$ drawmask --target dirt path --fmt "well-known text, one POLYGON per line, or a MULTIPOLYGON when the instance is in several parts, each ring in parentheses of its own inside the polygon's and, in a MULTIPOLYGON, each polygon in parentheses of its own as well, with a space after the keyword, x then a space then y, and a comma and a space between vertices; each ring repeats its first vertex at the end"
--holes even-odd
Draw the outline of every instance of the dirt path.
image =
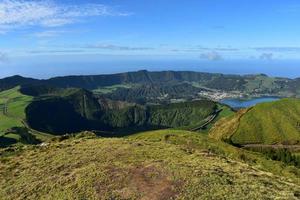
POLYGON ((300 145, 287 145, 277 144, 271 145, 255 144, 248 144, 246 145, 242 145, 242 148, 264 148, 268 149, 266 148, 273 149, 287 149, 296 151, 300 151, 300 145))

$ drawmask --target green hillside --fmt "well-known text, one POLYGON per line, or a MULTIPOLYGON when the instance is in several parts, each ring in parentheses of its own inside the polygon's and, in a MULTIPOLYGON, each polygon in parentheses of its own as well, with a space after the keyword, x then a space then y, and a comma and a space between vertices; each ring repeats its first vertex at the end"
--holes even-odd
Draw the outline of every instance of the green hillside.
POLYGON ((201 100, 189 102, 176 103, 163 105, 149 105, 145 106, 101 98, 99 98, 88 91, 83 89, 64 89, 53 95, 36 98, 26 109, 26 118, 29 125, 33 128, 40 131, 55 134, 62 134, 82 131, 86 130, 109 131, 113 134, 116 132, 128 132, 136 130, 144 130, 185 127, 187 129, 191 129, 199 127, 207 122, 211 118, 228 112, 228 109, 224 108, 220 109, 217 103, 207 100, 201 100))
POLYGON ((0 132, 4 132, 9 129, 13 127, 19 126, 23 126, 23 122, 22 122, 25 118, 25 112, 24 112, 27 105, 32 101, 32 97, 24 95, 22 95, 19 91, 19 87, 17 87, 12 89, 4 91, 0 93, 0 132))
POLYGON ((157 105, 139 105, 137 104, 111 100, 94 94, 87 90, 76 88, 69 88, 65 89, 42 85, 36 85, 34 86, 23 86, 4 91, 0 93, 0 105, 1 113, 0 130, 3 143, 17 143, 22 135, 26 133, 35 135, 44 140, 43 136, 40 132, 56 135, 79 132, 86 130, 92 130, 108 132, 112 135, 131 134, 138 131, 145 130, 172 128, 180 128, 190 130, 199 130, 206 127, 210 128, 211 124, 226 115, 233 113, 228 107, 220 105, 212 101, 206 100, 157 105), (23 128, 21 131, 14 128, 23 128), (7 142, 8 137, 11 142, 7 142))
POLYGON ((280 143, 289 144, 298 144, 299 138, 298 129, 300 125, 297 120, 300 116, 300 99, 286 99, 276 102, 260 104, 252 108, 235 113, 228 107, 209 100, 201 100, 177 103, 156 105, 142 105, 108 99, 94 94, 88 90, 75 88, 58 88, 50 86, 38 85, 34 86, 17 87, 0 93, 0 199, 147 199, 152 200, 179 199, 300 199, 300 169, 300 160, 296 152, 267 152, 269 156, 235 147, 218 140, 223 140, 232 144, 240 145, 257 143, 266 144, 280 143), (210 137, 203 133, 186 131, 202 129, 206 127, 210 137), (101 138, 100 136, 125 136, 118 138, 101 138), (136 133, 141 131, 154 129, 165 129, 161 130, 136 133), (52 136, 40 132, 45 132, 60 136, 52 136), (86 130, 93 130, 97 135, 86 130), (295 156, 291 160, 291 153, 295 156))
POLYGON ((234 144, 242 145, 249 144, 274 144, 278 143, 287 144, 299 144, 300 140, 300 99, 281 99, 283 100, 267 103, 259 104, 245 111, 241 111, 234 116, 226 120, 222 120, 216 124, 210 134, 212 137, 225 140, 234 144))
POLYGON ((100 128, 102 124, 96 124, 96 116, 100 111, 100 106, 97 101, 93 96, 91 92, 81 89, 69 88, 71 89, 67 89, 56 91, 56 93, 48 96, 41 96, 35 99, 32 103, 28 105, 25 111, 26 113, 26 118, 29 126, 36 130, 49 133, 56 134, 62 134, 81 131, 82 130, 88 130, 100 128))
POLYGON ((0 95, 0 147, 5 147, 14 144, 20 144, 18 143, 27 144, 36 144, 40 142, 40 140, 44 140, 50 136, 34 131, 27 127, 26 120, 26 115, 25 110, 28 105, 33 101, 33 97, 20 93, 20 87, 15 87, 15 88, 1 92, 0 95))
POLYGON ((111 92, 106 92, 104 87, 102 93, 106 97, 114 100, 118 100, 130 102, 135 102, 141 104, 151 104, 149 103, 159 104, 172 102, 172 100, 184 100, 195 99, 199 96, 199 92, 203 91, 203 89, 195 87, 191 84, 186 83, 174 84, 170 83, 166 84, 151 84, 137 85, 130 87, 125 87, 126 85, 119 87, 114 90, 109 91, 111 92))
POLYGON ((67 139, 60 142, 52 142, 40 147, 31 147, 26 150, 7 153, 1 151, 0 164, 0 197, 5 200, 24 199, 138 199, 154 200, 177 199, 285 199, 298 199, 300 195, 299 179, 294 173, 299 173, 299 169, 284 166, 277 162, 264 159, 258 155, 210 140, 197 133, 169 130, 137 134, 126 138, 112 139, 96 138, 92 135, 67 139))

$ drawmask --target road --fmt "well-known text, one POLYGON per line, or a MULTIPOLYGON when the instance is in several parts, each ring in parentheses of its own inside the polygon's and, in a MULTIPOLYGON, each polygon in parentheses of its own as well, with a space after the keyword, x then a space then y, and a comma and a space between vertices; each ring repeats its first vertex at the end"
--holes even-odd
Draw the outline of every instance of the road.
POLYGON ((215 119, 222 110, 221 108, 220 110, 216 111, 215 114, 212 115, 208 117, 205 123, 198 127, 192 129, 191 131, 197 131, 202 129, 212 122, 214 119, 215 121, 215 119))

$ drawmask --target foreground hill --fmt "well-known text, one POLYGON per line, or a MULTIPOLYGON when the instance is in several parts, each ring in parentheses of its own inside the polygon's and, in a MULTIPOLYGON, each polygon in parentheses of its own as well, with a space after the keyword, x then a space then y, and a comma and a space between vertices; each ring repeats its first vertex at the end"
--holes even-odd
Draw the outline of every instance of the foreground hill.
POLYGON ((255 154, 220 143, 212 141, 196 133, 171 130, 165 130, 138 134, 123 139, 106 139, 89 136, 72 138, 59 142, 53 142, 21 150, 1 151, 0 164, 0 197, 5 200, 16 199, 147 199, 152 200, 181 199, 298 199, 300 195, 299 179, 296 174, 300 171, 293 167, 286 167, 278 162, 267 160, 255 154))
POLYGON ((221 139, 237 145, 258 144, 300 144, 300 99, 283 99, 278 101, 266 103, 262 103, 248 109, 240 111, 234 116, 225 120, 225 119, 218 122, 211 131, 210 136, 217 139, 221 139))

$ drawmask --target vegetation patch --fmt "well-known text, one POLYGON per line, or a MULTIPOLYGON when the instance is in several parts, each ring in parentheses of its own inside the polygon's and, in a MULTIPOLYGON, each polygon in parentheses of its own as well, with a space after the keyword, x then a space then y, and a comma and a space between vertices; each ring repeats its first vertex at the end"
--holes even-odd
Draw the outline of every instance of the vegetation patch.
POLYGON ((96 94, 108 94, 116 91, 116 90, 124 88, 125 89, 129 89, 135 86, 132 84, 116 84, 118 85, 107 86, 98 88, 92 91, 96 94))

